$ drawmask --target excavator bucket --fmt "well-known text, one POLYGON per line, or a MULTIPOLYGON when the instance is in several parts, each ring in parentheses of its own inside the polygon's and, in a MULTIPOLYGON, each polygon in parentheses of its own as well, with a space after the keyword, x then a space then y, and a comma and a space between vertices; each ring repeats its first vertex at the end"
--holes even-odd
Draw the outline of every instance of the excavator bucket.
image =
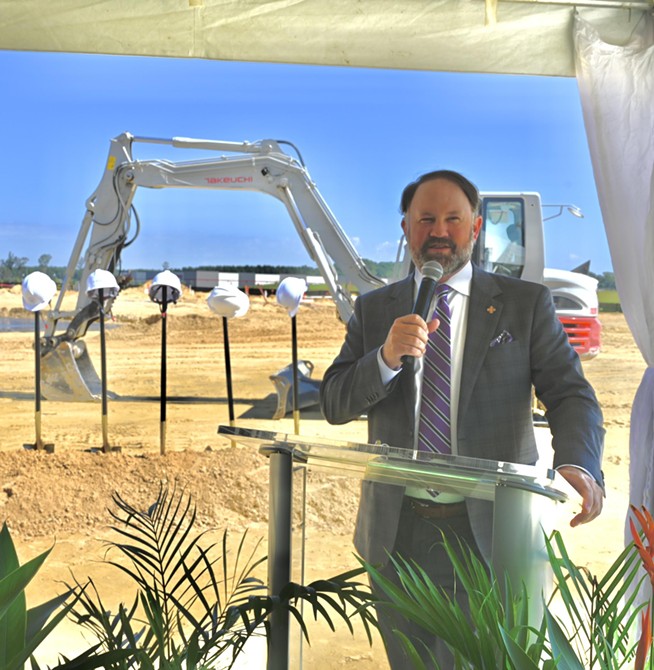
MULTIPOLYGON (((269 377, 275 387, 277 395, 277 407, 273 415, 272 419, 280 419, 293 410, 293 366, 290 364, 269 377)), ((310 378, 314 367, 310 360, 298 360, 298 410, 314 406, 319 404, 319 393, 320 381, 310 378)))
POLYGON ((102 384, 90 358, 85 344, 81 339, 73 342, 63 341, 57 346, 46 353, 41 360, 42 388, 42 394, 47 400, 60 401, 95 401, 101 398, 102 384))

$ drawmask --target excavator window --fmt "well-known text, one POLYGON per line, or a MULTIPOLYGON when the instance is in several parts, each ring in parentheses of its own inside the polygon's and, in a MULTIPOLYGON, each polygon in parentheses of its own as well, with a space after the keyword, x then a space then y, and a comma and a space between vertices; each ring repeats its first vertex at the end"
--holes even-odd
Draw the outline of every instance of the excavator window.
POLYGON ((570 311, 575 310, 579 311, 584 309, 584 305, 580 303, 569 297, 565 296, 557 295, 554 291, 552 297, 556 310, 566 310, 570 311))
POLYGON ((522 275, 525 262, 524 200, 517 198, 503 198, 485 197, 482 202, 482 229, 476 244, 474 259, 484 269, 495 273, 518 277, 522 275))

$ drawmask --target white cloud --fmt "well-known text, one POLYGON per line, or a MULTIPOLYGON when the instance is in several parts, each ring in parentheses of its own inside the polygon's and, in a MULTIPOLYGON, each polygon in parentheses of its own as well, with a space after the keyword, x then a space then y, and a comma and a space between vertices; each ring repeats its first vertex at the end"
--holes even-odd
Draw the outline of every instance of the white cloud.
POLYGON ((375 251, 379 260, 395 260, 397 253, 398 246, 398 242, 394 240, 395 241, 385 241, 381 243, 376 246, 375 251))

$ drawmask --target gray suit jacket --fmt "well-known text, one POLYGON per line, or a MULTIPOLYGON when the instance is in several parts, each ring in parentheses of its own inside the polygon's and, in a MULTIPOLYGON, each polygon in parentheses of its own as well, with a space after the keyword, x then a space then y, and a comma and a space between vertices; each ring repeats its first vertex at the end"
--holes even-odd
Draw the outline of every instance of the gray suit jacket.
MULTIPOLYGON (((531 386, 545 406, 553 437, 554 465, 573 464, 584 468, 602 483, 601 462, 604 435, 601 412, 593 390, 583 376, 580 361, 557 317, 548 289, 541 285, 489 273, 473 267, 458 413, 457 443, 459 455, 528 464, 536 462, 538 455, 532 420, 531 386), (510 332, 511 340, 491 347, 490 343, 504 331, 510 332)), ((324 375, 321 387, 321 408, 328 422, 340 425, 367 413, 369 440, 407 449, 413 448, 416 405, 414 373, 409 365, 387 387, 381 381, 376 357, 395 318, 412 312, 414 279, 410 277, 359 297, 341 351, 324 375)), ((394 543, 403 492, 401 487, 363 482, 355 540, 356 548, 366 560, 383 564, 394 543)), ((475 538, 484 555, 490 557, 492 521, 491 504, 468 499, 468 509, 475 538)))

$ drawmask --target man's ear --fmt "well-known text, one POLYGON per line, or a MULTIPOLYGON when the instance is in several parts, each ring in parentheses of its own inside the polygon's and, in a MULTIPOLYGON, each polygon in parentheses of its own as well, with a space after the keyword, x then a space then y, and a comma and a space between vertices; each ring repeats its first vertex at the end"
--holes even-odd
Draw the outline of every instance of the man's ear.
POLYGON ((474 240, 476 241, 481 229, 482 223, 482 217, 483 216, 479 215, 475 218, 474 225, 474 240))
POLYGON ((404 216, 401 221, 401 227, 403 231, 405 237, 408 238, 408 224, 406 220, 406 216, 404 216))

